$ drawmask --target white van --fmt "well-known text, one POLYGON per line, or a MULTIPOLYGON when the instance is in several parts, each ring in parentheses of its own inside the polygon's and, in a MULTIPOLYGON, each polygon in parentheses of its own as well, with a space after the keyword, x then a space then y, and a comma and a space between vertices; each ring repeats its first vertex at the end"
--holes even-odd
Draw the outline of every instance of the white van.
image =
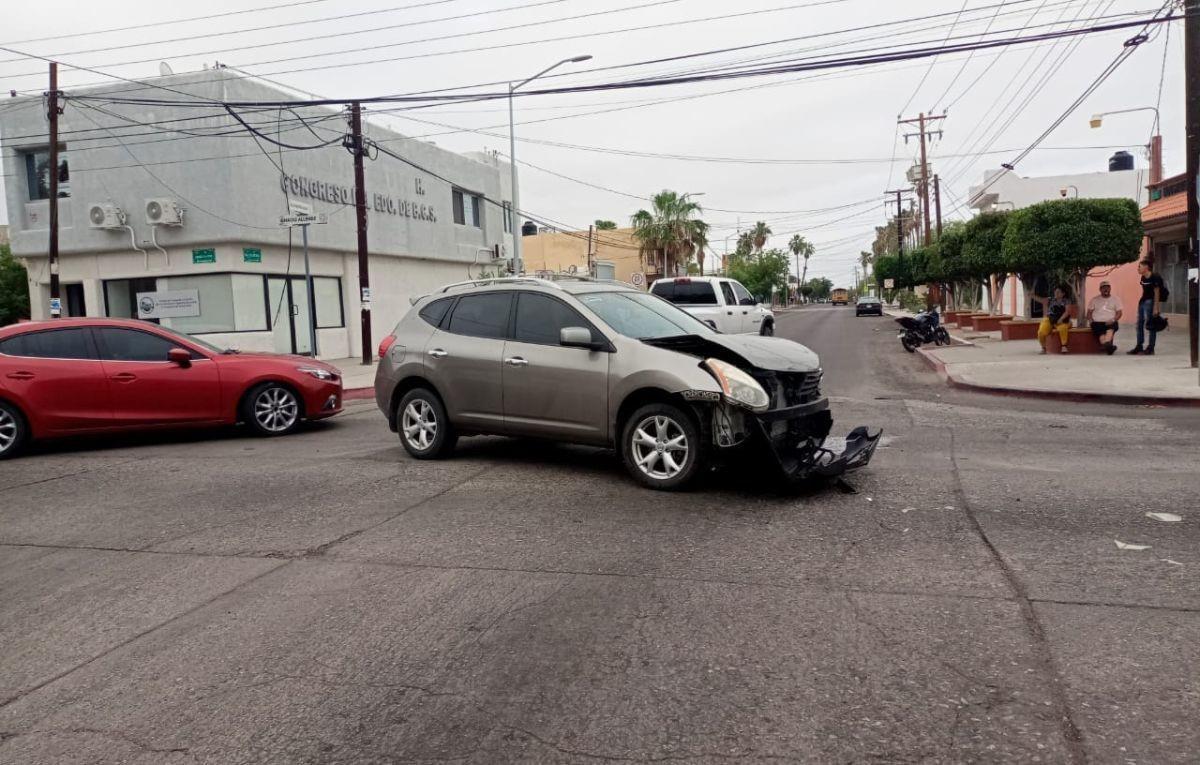
POLYGON ((773 312, 759 303, 742 284, 735 280, 722 277, 695 277, 660 278, 651 284, 650 293, 667 300, 726 334, 755 334, 770 336, 774 334, 775 320, 773 312))

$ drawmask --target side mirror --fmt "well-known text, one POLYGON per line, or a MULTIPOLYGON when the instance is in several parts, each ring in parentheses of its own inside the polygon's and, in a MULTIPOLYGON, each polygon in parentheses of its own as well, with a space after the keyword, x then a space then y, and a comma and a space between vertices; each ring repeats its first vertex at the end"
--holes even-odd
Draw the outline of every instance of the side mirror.
POLYGON ((597 350, 604 345, 595 341, 590 330, 583 327, 565 327, 560 330, 560 345, 566 347, 586 348, 590 350, 597 350))
POLYGON ((715 321, 710 319, 707 319, 703 322, 715 331, 719 331, 717 325, 715 321))
POLYGON ((185 349, 176 347, 169 350, 167 355, 168 361, 177 364, 181 367, 191 367, 191 353, 185 349))
POLYGON ((740 305, 745 306, 754 306, 758 305, 758 301, 752 297, 747 297, 740 300, 740 305))

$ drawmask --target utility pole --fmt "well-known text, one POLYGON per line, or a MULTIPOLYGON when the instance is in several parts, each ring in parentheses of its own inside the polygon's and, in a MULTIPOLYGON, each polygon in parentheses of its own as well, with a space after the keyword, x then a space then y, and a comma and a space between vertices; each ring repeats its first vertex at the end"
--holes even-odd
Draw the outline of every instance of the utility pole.
POLYGON ((587 245, 586 264, 587 274, 590 276, 594 276, 593 269, 593 238, 594 224, 589 226, 587 245))
POLYGON ((941 136, 942 130, 933 131, 927 130, 927 124, 935 121, 944 119, 946 115, 925 115, 922 111, 916 119, 899 119, 897 124, 908 124, 917 123, 919 128, 918 133, 905 134, 905 142, 911 136, 919 136, 920 142, 920 174, 918 186, 921 197, 922 205, 925 247, 930 245, 932 239, 931 232, 929 182, 929 169, 927 155, 927 135, 935 134, 941 136))
POLYGON ((351 150, 354 162, 356 222, 361 314, 361 345, 363 365, 372 365, 374 352, 371 325, 371 298, 369 274, 369 261, 367 245, 367 214, 363 159, 365 148, 361 128, 361 112, 360 103, 356 101, 351 103, 351 150))
POLYGON ((59 173, 59 140, 58 117, 62 111, 58 86, 58 71, 56 62, 49 62, 49 90, 47 97, 49 128, 49 198, 48 203, 49 221, 48 267, 50 274, 50 313, 52 318, 59 318, 62 314, 59 269, 59 224, 58 195, 59 173))
MULTIPOLYGON (((1200 190, 1197 185, 1200 174, 1200 0, 1187 0, 1185 4, 1185 115, 1186 131, 1187 232, 1188 242, 1189 264, 1191 269, 1200 268, 1200 190)), ((1196 368, 1200 359, 1200 297, 1198 291, 1200 285, 1200 280, 1188 283, 1189 336, 1190 340, 1190 363, 1196 368)))
POLYGON ((934 198, 936 221, 936 231, 939 238, 942 236, 942 219, 940 193, 940 181, 939 177, 936 173, 933 177, 934 189, 934 198))

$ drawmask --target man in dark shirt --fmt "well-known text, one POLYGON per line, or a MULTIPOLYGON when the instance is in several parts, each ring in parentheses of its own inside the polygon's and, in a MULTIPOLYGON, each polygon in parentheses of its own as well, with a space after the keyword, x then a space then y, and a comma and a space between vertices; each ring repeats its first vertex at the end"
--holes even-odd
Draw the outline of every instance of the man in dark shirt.
POLYGON ((1134 355, 1154 355, 1157 332, 1147 326, 1152 316, 1158 316, 1160 312, 1161 291, 1163 284, 1163 278, 1153 272, 1153 264, 1148 260, 1144 260, 1139 263, 1138 269, 1141 279, 1142 294, 1138 304, 1136 332, 1136 346, 1127 353, 1134 355), (1144 345, 1145 330, 1149 330, 1149 343, 1144 345))

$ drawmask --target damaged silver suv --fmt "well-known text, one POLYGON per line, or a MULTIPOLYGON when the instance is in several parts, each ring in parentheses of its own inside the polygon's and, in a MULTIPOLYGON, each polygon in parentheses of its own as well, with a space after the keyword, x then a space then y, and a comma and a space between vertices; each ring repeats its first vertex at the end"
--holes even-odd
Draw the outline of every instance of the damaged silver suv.
POLYGON ((861 426, 850 433, 840 454, 823 447, 833 424, 827 399, 820 392, 821 371, 817 356, 802 345, 779 338, 721 334, 669 302, 626 285, 575 278, 556 282, 525 277, 456 283, 419 299, 382 345, 375 383, 376 402, 409 454, 420 459, 444 458, 452 452, 458 437, 479 434, 526 436, 616 448, 631 476, 647 487, 664 490, 683 489, 703 470, 736 454, 755 449, 788 477, 835 476, 868 463, 880 438, 861 426))

